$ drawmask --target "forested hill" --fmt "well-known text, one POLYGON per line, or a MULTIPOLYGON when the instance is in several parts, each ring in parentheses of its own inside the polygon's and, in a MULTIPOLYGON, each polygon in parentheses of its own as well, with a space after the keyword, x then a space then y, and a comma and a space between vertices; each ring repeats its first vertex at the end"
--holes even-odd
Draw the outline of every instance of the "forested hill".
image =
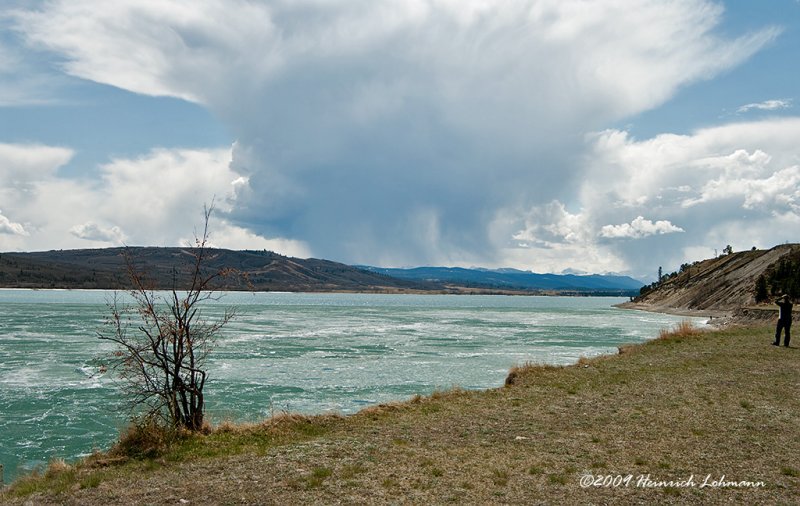
POLYGON ((728 311, 770 301, 779 294, 786 293, 796 300, 800 297, 800 244, 784 244, 768 250, 755 250, 731 253, 719 257, 683 265, 678 272, 664 276, 661 281, 642 289, 642 296, 635 298, 634 303, 654 309, 687 309, 728 311))
MULTIPOLYGON (((430 291, 443 289, 441 284, 398 279, 326 260, 290 258, 268 251, 236 251, 221 249, 208 249, 205 265, 208 270, 232 269, 242 274, 228 277, 220 288, 233 289, 250 289, 260 291, 430 291)), ((3 253, 0 257, 0 287, 91 289, 118 289, 128 286, 124 247, 101 249, 67 250, 27 253, 3 253)), ((190 248, 131 247, 127 249, 138 271, 146 272, 154 288, 167 289, 173 287, 173 280, 178 278, 178 288, 185 287, 194 258, 190 248)))
MULTIPOLYGON (((229 277, 219 288, 264 291, 344 291, 377 292, 506 293, 591 295, 632 295, 638 293, 641 283, 625 276, 536 274, 509 269, 497 270, 426 267, 414 269, 392 269, 352 266, 326 260, 290 258, 268 251, 236 251, 221 249, 208 249, 205 264, 207 269, 213 271, 229 269, 241 274, 229 277)), ((191 248, 131 247, 0 254, 0 288, 120 289, 128 286, 125 258, 126 250, 139 272, 146 272, 154 288, 165 289, 171 288, 175 279, 179 288, 186 286, 193 259, 191 248)))

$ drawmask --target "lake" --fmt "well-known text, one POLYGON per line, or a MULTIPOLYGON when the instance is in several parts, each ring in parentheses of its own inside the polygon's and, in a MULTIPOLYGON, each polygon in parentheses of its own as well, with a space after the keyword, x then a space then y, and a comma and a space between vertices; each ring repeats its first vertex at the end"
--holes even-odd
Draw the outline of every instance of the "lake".
MULTIPOLYGON (((320 294, 231 292, 203 309, 211 318, 226 306, 237 306, 240 316, 224 328, 207 365, 211 375, 205 388, 209 421, 255 421, 280 411, 353 413, 366 406, 457 386, 468 389, 481 389, 501 386, 510 367, 527 362, 570 364, 582 357, 616 352, 619 344, 642 342, 687 318, 614 308, 621 298, 432 295, 320 294)), ((5 482, 56 457, 69 460, 110 446, 128 420, 112 373, 100 373, 103 362, 114 350, 114 344, 96 339, 109 312, 106 303, 114 293, 103 291, 62 291, 0 290, 0 463, 5 466, 5 482)))

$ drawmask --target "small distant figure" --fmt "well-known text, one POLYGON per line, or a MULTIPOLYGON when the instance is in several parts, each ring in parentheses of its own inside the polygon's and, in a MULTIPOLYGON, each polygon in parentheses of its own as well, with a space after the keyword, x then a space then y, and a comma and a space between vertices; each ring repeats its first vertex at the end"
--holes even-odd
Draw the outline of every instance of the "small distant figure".
POLYGON ((784 340, 784 346, 789 348, 790 338, 790 331, 792 320, 792 309, 793 305, 789 298, 785 293, 774 302, 779 306, 779 317, 776 329, 775 340, 773 345, 778 346, 780 345, 780 340, 781 332, 783 329, 785 333, 784 340))

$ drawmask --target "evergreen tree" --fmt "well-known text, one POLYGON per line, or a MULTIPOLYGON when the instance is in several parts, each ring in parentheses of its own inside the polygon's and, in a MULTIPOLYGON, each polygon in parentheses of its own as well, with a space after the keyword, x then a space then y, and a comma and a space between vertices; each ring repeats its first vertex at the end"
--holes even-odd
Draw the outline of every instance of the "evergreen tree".
POLYGON ((764 275, 760 275, 756 282, 756 289, 755 298, 756 302, 763 302, 768 299, 767 284, 766 279, 764 275))

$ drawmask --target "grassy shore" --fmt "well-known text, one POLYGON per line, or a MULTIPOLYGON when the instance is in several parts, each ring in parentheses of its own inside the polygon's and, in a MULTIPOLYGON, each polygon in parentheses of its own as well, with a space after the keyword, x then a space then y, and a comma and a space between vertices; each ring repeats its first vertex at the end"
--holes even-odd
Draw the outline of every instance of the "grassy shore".
POLYGON ((154 448, 148 458, 124 458, 121 454, 97 455, 78 465, 55 464, 41 477, 20 480, 1 497, 9 503, 116 504, 493 503, 700 503, 779 504, 800 503, 800 349, 771 346, 771 328, 759 327, 696 333, 689 328, 642 345, 623 347, 619 355, 586 359, 570 367, 526 366, 513 369, 507 387, 482 392, 449 391, 399 404, 371 408, 351 417, 315 417, 285 416, 253 426, 221 426, 210 435, 185 438, 160 456, 154 448), (590 475, 601 483, 605 475, 617 480, 618 486, 583 486, 590 475), (712 481, 718 486, 701 486, 712 481))

